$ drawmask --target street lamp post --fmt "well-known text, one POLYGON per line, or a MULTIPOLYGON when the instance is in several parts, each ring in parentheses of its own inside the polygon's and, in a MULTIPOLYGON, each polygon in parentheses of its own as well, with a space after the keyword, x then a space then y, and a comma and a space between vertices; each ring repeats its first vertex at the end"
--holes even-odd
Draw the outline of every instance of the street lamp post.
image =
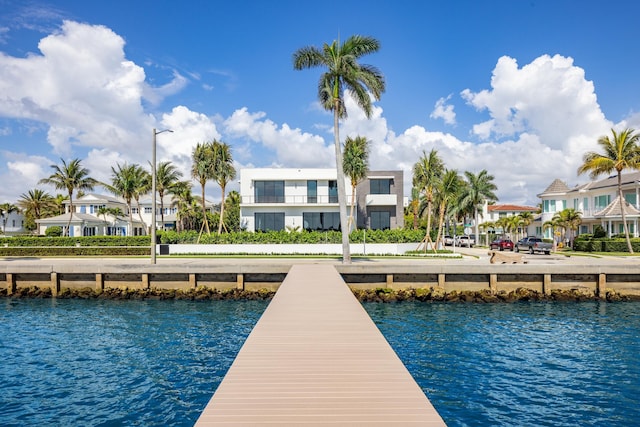
POLYGON ((151 238, 151 263, 156 265, 156 216, 156 170, 157 166, 156 161, 156 136, 161 133, 166 132, 174 132, 169 129, 158 131, 153 127, 152 159, 152 215, 151 238))

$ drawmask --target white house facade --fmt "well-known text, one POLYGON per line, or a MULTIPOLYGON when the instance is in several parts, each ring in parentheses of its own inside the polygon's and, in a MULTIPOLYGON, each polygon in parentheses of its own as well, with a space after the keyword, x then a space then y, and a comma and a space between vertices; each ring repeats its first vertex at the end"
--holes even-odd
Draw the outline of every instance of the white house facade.
MULTIPOLYGON (((514 231, 516 236, 508 236, 512 238, 523 235, 532 236, 538 236, 542 235, 541 216, 538 212, 540 208, 532 206, 509 204, 496 204, 490 205, 485 203, 483 207, 482 218, 484 222, 494 223, 501 219, 519 215, 523 213, 531 213, 533 216, 533 222, 526 227, 527 228, 521 227, 514 231)), ((498 234, 505 234, 503 230, 499 228, 493 230, 498 234)))
MULTIPOLYGON (((550 221, 556 213, 568 208, 572 208, 581 213, 582 222, 578 230, 578 234, 593 233, 596 226, 601 226, 606 231, 608 236, 624 232, 620 202, 618 196, 617 177, 616 175, 607 178, 570 188, 563 182, 557 179, 552 182, 539 196, 542 201, 542 223, 550 221)), ((630 236, 639 237, 640 205, 640 172, 622 174, 623 207, 630 236)), ((550 238, 552 230, 548 227, 544 232, 544 236, 550 238)))
MULTIPOLYGON (((153 212, 150 195, 140 198, 140 208, 134 199, 131 204, 131 225, 129 219, 129 210, 125 201, 119 197, 90 193, 74 200, 74 212, 71 216, 69 202, 65 201, 65 214, 53 217, 36 220, 39 234, 45 234, 47 227, 58 226, 66 229, 71 217, 69 236, 113 235, 117 236, 144 235, 148 234, 153 220, 153 212), (114 214, 114 209, 119 209, 121 214, 114 214)), ((176 221, 176 208, 171 206, 171 196, 165 196, 162 205, 164 212, 164 224, 162 223, 161 206, 159 198, 156 203, 156 225, 158 229, 174 229, 176 221)))
MULTIPOLYGON (((240 216, 241 226, 248 231, 291 230, 309 230, 324 231, 341 229, 339 213, 337 182, 337 173, 335 169, 300 169, 254 168, 240 170, 240 216)), ((363 181, 359 183, 353 195, 350 179, 345 178, 348 214, 353 204, 356 223, 359 228, 378 229, 398 228, 404 226, 403 205, 404 199, 402 191, 403 181, 403 171, 371 171, 363 181)))
POLYGON ((6 236, 10 236, 25 233, 24 224, 24 215, 20 211, 7 213, 9 212, 0 211, 0 233, 6 236))

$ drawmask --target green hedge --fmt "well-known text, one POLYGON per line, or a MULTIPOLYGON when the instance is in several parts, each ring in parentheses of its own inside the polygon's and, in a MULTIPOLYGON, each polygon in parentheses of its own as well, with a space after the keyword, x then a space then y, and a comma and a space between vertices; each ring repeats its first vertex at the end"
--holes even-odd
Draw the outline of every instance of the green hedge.
MULTIPOLYGON (((627 242, 625 238, 595 238, 591 234, 587 235, 582 235, 575 239, 574 244, 574 250, 585 252, 628 252, 627 242)), ((640 239, 636 238, 632 238, 631 241, 632 247, 634 252, 640 252, 640 239)))
POLYGON ((64 247, 89 246, 116 246, 120 247, 137 246, 145 246, 150 247, 150 236, 103 236, 81 237, 49 237, 27 236, 17 236, 15 237, 0 239, 0 248, 6 245, 10 247, 64 247))
MULTIPOLYGON (((217 234, 213 233, 209 235, 203 234, 200 238, 199 243, 204 244, 311 244, 330 243, 339 244, 342 240, 340 231, 330 231, 324 232, 314 231, 290 232, 284 231, 255 232, 241 232, 217 234)), ((350 234, 350 243, 362 243, 366 238, 366 243, 412 243, 422 241, 425 235, 423 230, 410 230, 397 229, 391 230, 357 230, 350 234)), ((198 232, 190 231, 178 233, 174 231, 166 231, 159 234, 161 243, 166 244, 195 244, 198 240, 198 232)))

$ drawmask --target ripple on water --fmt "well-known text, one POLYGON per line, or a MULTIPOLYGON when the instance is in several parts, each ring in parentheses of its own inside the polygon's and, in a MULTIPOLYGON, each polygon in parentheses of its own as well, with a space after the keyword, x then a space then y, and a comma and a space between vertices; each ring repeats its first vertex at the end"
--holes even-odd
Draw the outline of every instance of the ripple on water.
POLYGON ((449 426, 518 426, 635 425, 640 416, 640 304, 581 303, 577 304, 545 303, 495 304, 438 304, 404 303, 395 305, 365 304, 367 310, 449 426))

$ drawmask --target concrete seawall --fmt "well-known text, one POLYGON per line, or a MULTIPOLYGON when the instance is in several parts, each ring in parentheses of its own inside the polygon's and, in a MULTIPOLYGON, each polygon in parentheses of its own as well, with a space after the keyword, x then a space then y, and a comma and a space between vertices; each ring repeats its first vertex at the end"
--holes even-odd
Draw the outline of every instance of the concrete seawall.
MULTIPOLYGON (((508 292, 520 288, 525 288, 548 295, 554 290, 573 290, 603 298, 608 290, 621 295, 640 295, 640 267, 636 263, 620 265, 516 265, 401 263, 371 263, 355 263, 351 265, 335 265, 338 271, 350 287, 361 289, 388 288, 397 290, 411 288, 439 288, 446 292, 459 291, 475 291, 508 292)), ((0 263, 0 288, 10 295, 20 288, 50 288, 54 296, 63 289, 76 289, 89 288, 100 290, 112 288, 129 289, 193 289, 200 287, 222 290, 231 289, 253 290, 264 289, 277 290, 291 267, 292 263, 281 260, 276 262, 214 263, 199 260, 195 262, 171 262, 154 265, 115 260, 74 263, 70 262, 59 263, 44 261, 36 263, 0 263)))

